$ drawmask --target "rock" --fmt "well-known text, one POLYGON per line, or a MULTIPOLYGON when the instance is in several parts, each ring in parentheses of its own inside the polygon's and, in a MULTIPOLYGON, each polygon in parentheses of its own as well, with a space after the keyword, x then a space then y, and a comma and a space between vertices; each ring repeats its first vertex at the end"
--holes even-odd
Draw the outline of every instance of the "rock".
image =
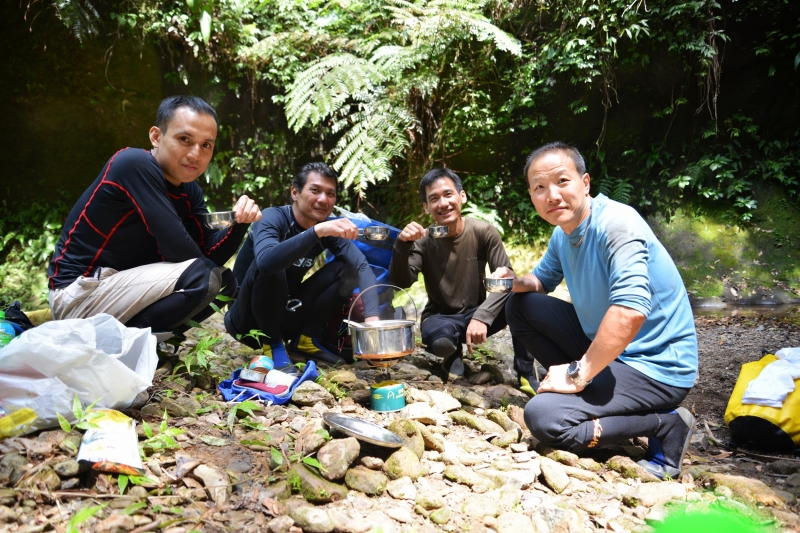
POLYGON ((289 515, 298 527, 299 526, 306 533, 329 533, 333 531, 334 525, 327 512, 322 508, 306 505, 299 505, 290 509, 289 515))
POLYGON ((635 507, 639 506, 650 507, 666 504, 672 500, 680 500, 685 501, 686 497, 686 486, 677 482, 662 482, 656 483, 642 484, 629 490, 623 497, 623 502, 630 507, 635 507))
POLYGON ((23 477, 16 484, 17 488, 26 489, 40 490, 39 484, 42 484, 50 490, 57 490, 61 485, 61 479, 52 468, 44 464, 40 464, 30 470, 26 471, 23 477))
POLYGON ((586 470, 596 473, 602 471, 602 465, 593 459, 591 458, 578 458, 578 466, 586 470))
POLYGON ((336 508, 329 508, 327 511, 330 518, 334 525, 334 531, 344 533, 365 533, 371 529, 371 525, 364 522, 363 517, 352 512, 336 508))
POLYGON ((344 369, 336 369, 338 370, 333 370, 327 373, 326 378, 329 382, 342 386, 349 389, 356 383, 358 379, 352 371, 344 369))
POLYGON ((492 378, 492 374, 488 372, 484 371, 480 371, 470 376, 468 380, 471 384, 476 385, 480 385, 488 383, 492 378))
POLYGON ((196 410, 201 408, 198 402, 192 398, 197 405, 196 409, 192 409, 194 406, 191 402, 179 401, 168 398, 164 398, 160 404, 160 411, 162 414, 165 409, 169 416, 177 418, 192 417, 196 417, 196 410), (184 406, 189 404, 189 407, 184 406))
POLYGON ((0 523, 16 522, 17 516, 15 512, 10 508, 4 505, 0 505, 0 523))
POLYGON ((497 527, 494 529, 499 533, 519 533, 531 531, 532 525, 530 518, 524 514, 513 512, 507 512, 497 516, 497 527))
POLYGON ((369 404, 371 397, 371 393, 369 388, 364 389, 354 389, 350 391, 349 396, 354 402, 364 405, 369 404))
POLYGON ((437 492, 429 491, 419 493, 414 502, 423 509, 429 511, 441 508, 446 504, 444 500, 437 492))
POLYGON ((282 515, 272 519, 267 525, 268 529, 270 533, 288 533, 290 529, 294 524, 294 520, 290 516, 286 515, 282 515))
POLYGON ((668 513, 666 509, 662 506, 653 506, 649 511, 645 517, 645 522, 650 525, 658 524, 662 522, 666 519, 668 513))
POLYGON ((463 406, 459 401, 449 394, 435 390, 429 390, 427 394, 433 406, 442 412, 447 412, 459 409, 463 406))
POLYGON ((430 404, 431 400, 427 392, 417 389, 413 387, 409 387, 406 391, 406 401, 407 405, 417 403, 421 403, 430 404))
POLYGON ((785 503, 789 505, 793 505, 797 502, 797 498, 793 493, 783 490, 775 490, 776 495, 785 503))
POLYGON ((112 514, 92 527, 92 530, 98 532, 115 531, 119 528, 125 531, 129 531, 135 527, 134 521, 131 516, 124 514, 112 514))
POLYGON ((71 460, 62 461, 53 465, 53 470, 62 478, 68 478, 76 476, 79 474, 80 466, 76 460, 70 459, 71 460))
POLYGON ((266 486, 262 489, 259 495, 259 499, 267 498, 280 501, 287 499, 291 496, 291 489, 285 479, 266 486))
POLYGON ((383 510, 390 518, 396 521, 403 523, 411 523, 415 521, 414 516, 410 513, 408 509, 401 507, 388 507, 383 510))
POLYGON ((146 415, 152 417, 161 418, 163 415, 163 410, 160 403, 159 404, 153 403, 149 403, 143 407, 140 411, 142 415, 146 415))
POLYGON ((395 499, 406 500, 415 500, 417 496, 417 490, 413 483, 411 477, 405 476, 398 479, 389 481, 386 487, 387 492, 395 499))
POLYGON ((583 525, 578 514, 575 510, 561 508, 553 503, 545 502, 534 510, 531 517, 533 525, 533 530, 539 533, 575 533, 587 531, 583 525))
POLYGON ((301 432, 304 427, 305 427, 307 423, 307 419, 303 417, 299 416, 295 416, 289 424, 289 426, 293 431, 297 433, 301 432))
POLYGON ((29 464, 27 458, 19 454, 11 453, 0 458, 0 485, 14 486, 24 473, 25 471, 24 467, 29 464))
POLYGON ((470 390, 462 387, 453 387, 450 394, 463 405, 467 405, 475 407, 486 408, 491 407, 485 398, 470 390))
POLYGON ((206 488, 210 498, 214 501, 217 506, 221 506, 228 502, 231 491, 229 484, 229 476, 224 472, 202 464, 193 469, 192 475, 200 479, 206 488))
POLYGON ((625 456, 614 456, 607 461, 606 464, 610 469, 615 471, 622 475, 622 477, 633 479, 640 478, 645 482, 657 482, 661 480, 650 473, 645 469, 639 465, 630 458, 625 456))
MULTIPOLYGON (((496 485, 517 489, 526 489, 533 484, 540 473, 538 463, 534 463, 537 469, 515 469, 506 471, 488 468, 480 470, 481 475, 492 479, 496 485)), ((529 463, 528 465, 534 466, 529 463)))
POLYGON ((322 472, 322 476, 329 480, 337 480, 343 478, 347 470, 360 453, 360 445, 357 439, 351 437, 343 439, 335 439, 330 441, 321 448, 317 453, 317 458, 323 468, 322 472))
POLYGON ((512 443, 509 447, 510 450, 515 453, 520 454, 528 452, 528 447, 527 443, 519 442, 521 443, 512 443))
POLYGON ((440 525, 445 524, 450 520, 450 510, 447 508, 440 508, 430 513, 429 517, 431 521, 435 523, 440 525))
POLYGON ((500 434, 504 433, 503 428, 494 422, 476 416, 465 411, 456 411, 449 414, 451 418, 455 423, 475 429, 483 433, 496 433, 500 434))
POLYGON ((436 438, 430 430, 420 422, 414 421, 415 426, 422 436, 425 449, 432 450, 442 453, 445 450, 443 442, 436 438))
POLYGON ((439 424, 443 416, 440 412, 431 407, 428 403, 418 402, 417 403, 408 404, 407 406, 399 411, 398 415, 403 418, 418 421, 424 424, 439 424))
POLYGON ((313 406, 318 402, 322 402, 329 407, 333 407, 336 403, 336 401, 332 394, 320 385, 311 381, 305 381, 298 386, 293 393, 291 401, 297 405, 302 406, 313 406))
POLYGON ((790 512, 783 511, 778 509, 773 509, 772 512, 776 519, 778 519, 786 528, 791 530, 796 531, 800 528, 800 518, 797 514, 790 512))
POLYGON ((299 491, 305 500, 311 503, 325 503, 333 501, 337 501, 345 498, 347 494, 347 490, 342 486, 327 480, 318 475, 316 471, 304 464, 300 463, 295 463, 290 468, 286 479, 291 487, 299 487, 299 491))
POLYGON ((575 478, 584 481, 602 482, 601 478, 593 472, 579 468, 568 466, 562 464, 562 467, 569 477, 575 478))
POLYGON ((486 418, 496 423, 500 426, 507 432, 513 430, 521 430, 521 427, 515 422, 510 419, 507 414, 499 410, 494 409, 487 411, 486 418))
POLYGON ((481 495, 473 495, 466 498, 462 504, 460 510, 468 516, 476 518, 481 518, 485 516, 490 516, 497 517, 502 511, 498 502, 487 496, 481 495))
POLYGON ((421 453, 418 455, 406 446, 402 446, 389 457, 385 464, 385 470, 389 478, 393 480, 406 476, 410 477, 412 480, 416 480, 421 474, 421 465, 419 459, 421 453))
POLYGON ((400 437, 404 441, 404 446, 408 448, 416 454, 417 458, 421 458, 425 448, 423 436, 417 426, 413 421, 405 419, 396 419, 386 428, 400 437))
POLYGON ((347 470, 345 477, 345 483, 348 488, 362 492, 368 495, 379 495, 383 493, 388 483, 388 478, 383 473, 360 466, 347 470))
POLYGON ((323 422, 321 418, 317 418, 309 420, 298 435, 295 444, 295 453, 299 453, 303 456, 307 456, 319 450, 328 442, 323 426, 323 422))
POLYGON ((501 448, 505 448, 514 443, 516 443, 521 439, 522 435, 522 431, 518 428, 507 431, 503 434, 491 440, 492 444, 501 448))
POLYGON ((780 509, 784 506, 783 501, 765 484, 759 480, 740 476, 717 473, 709 475, 709 480, 713 489, 721 485, 729 487, 735 496, 750 504, 759 504, 776 507, 780 509))
POLYGON ((396 533, 397 529, 393 521, 384 513, 380 511, 373 511, 366 516, 364 522, 372 527, 368 531, 371 533, 396 533))
POLYGON ((767 465, 767 470, 773 473, 783 475, 789 476, 792 474, 800 472, 800 462, 793 460, 788 460, 780 459, 782 460, 775 461, 767 465))
POLYGON ((370 469, 375 470, 383 470, 385 464, 383 460, 379 458, 370 456, 363 456, 360 461, 360 464, 370 469))
POLYGON ((559 463, 573 467, 577 467, 579 458, 576 454, 567 451, 561 450, 554 450, 546 454, 546 457, 559 463))
POLYGON ((69 455, 72 456, 76 455, 81 444, 82 436, 80 435, 68 434, 59 444, 59 449, 60 449, 69 455))
POLYGON ((540 465, 543 477, 547 485, 557 493, 560 493, 564 491, 569 483, 569 478, 560 463, 544 457, 540 457, 540 465))
POLYGON ((444 472, 444 476, 451 480, 473 488, 477 492, 485 492, 494 486, 495 482, 465 466, 457 464, 446 465, 444 472))
POLYGON ((733 493, 732 489, 724 485, 718 485, 714 490, 714 494, 719 497, 728 498, 733 498, 733 493))
POLYGON ((525 431, 527 431, 527 427, 524 418, 524 411, 521 407, 514 405, 509 405, 507 413, 510 419, 516 423, 525 431))

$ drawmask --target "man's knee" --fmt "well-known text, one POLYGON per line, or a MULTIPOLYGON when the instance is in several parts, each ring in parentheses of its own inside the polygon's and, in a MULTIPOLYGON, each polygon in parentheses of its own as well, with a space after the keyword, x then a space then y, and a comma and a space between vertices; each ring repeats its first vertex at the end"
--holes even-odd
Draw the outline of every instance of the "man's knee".
POLYGON ((524 420, 531 433, 538 441, 547 446, 556 447, 564 445, 568 437, 570 428, 564 424, 564 414, 560 407, 560 395, 552 393, 543 393, 535 396, 528 402, 524 410, 524 420))
POLYGON ((176 291, 183 291, 189 293, 193 292, 201 296, 206 305, 215 299, 219 293, 222 286, 222 275, 218 266, 206 257, 197 259, 188 266, 177 280, 175 287, 176 291))
POLYGON ((528 327, 535 316, 537 309, 542 305, 541 298, 548 298, 548 296, 539 293, 530 292, 526 293, 513 293, 506 302, 505 313, 507 323, 512 332, 528 327))
POLYGON ((443 319, 437 314, 428 318, 422 323, 421 334, 422 339, 425 344, 430 344, 438 338, 445 337, 451 340, 454 344, 458 344, 461 332, 458 329, 451 321, 443 319))

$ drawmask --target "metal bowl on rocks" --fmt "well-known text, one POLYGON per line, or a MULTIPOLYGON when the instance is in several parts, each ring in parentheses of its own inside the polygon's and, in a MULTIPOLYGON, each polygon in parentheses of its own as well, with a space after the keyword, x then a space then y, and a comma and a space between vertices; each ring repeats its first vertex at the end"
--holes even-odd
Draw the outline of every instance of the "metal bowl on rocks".
POLYGON ((210 229, 217 230, 225 229, 231 227, 235 222, 235 215, 233 211, 224 211, 222 212, 205 213, 200 215, 204 225, 210 229))
MULTIPOLYGON (((354 358, 367 360, 370 364, 380 367, 388 367, 398 362, 403 357, 412 353, 416 347, 415 336, 416 320, 381 320, 361 323, 351 321, 350 317, 355 304, 364 293, 374 288, 384 286, 402 290, 408 294, 404 289, 391 285, 379 284, 369 287, 360 293, 351 306, 347 321, 352 339, 353 354, 354 358)), ((409 295, 410 300, 414 305, 416 317, 416 305, 409 295)))
POLYGON ((514 278, 496 278, 488 277, 484 279, 484 285, 487 291, 491 293, 504 293, 511 292, 513 285, 514 278))

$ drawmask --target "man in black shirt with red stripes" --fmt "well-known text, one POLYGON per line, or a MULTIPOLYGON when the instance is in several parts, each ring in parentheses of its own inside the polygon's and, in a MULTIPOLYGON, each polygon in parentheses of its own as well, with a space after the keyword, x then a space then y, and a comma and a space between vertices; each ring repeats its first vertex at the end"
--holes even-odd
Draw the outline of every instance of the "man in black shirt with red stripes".
POLYGON ((259 207, 246 196, 240 197, 233 209, 236 222, 230 228, 214 231, 203 226, 200 215, 207 212, 202 191, 194 181, 204 173, 212 157, 218 128, 218 120, 214 109, 202 99, 186 96, 174 96, 161 101, 154 126, 149 131, 152 150, 127 148, 115 153, 72 209, 66 221, 48 270, 50 289, 49 302, 54 319, 83 318, 102 313, 110 314, 129 327, 149 327, 155 332, 177 332, 190 319, 201 321, 213 312, 209 305, 220 293, 233 297, 237 286, 234 277, 223 265, 236 251, 250 224, 262 218, 259 207))

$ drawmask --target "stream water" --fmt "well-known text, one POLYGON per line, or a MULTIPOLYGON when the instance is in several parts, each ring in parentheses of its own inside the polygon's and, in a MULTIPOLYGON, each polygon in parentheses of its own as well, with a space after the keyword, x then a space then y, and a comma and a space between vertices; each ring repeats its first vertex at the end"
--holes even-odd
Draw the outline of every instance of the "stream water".
POLYGON ((694 302, 692 308, 694 316, 699 317, 744 317, 753 318, 758 317, 792 319, 800 322, 800 306, 793 304, 757 305, 738 305, 721 302, 694 302))

